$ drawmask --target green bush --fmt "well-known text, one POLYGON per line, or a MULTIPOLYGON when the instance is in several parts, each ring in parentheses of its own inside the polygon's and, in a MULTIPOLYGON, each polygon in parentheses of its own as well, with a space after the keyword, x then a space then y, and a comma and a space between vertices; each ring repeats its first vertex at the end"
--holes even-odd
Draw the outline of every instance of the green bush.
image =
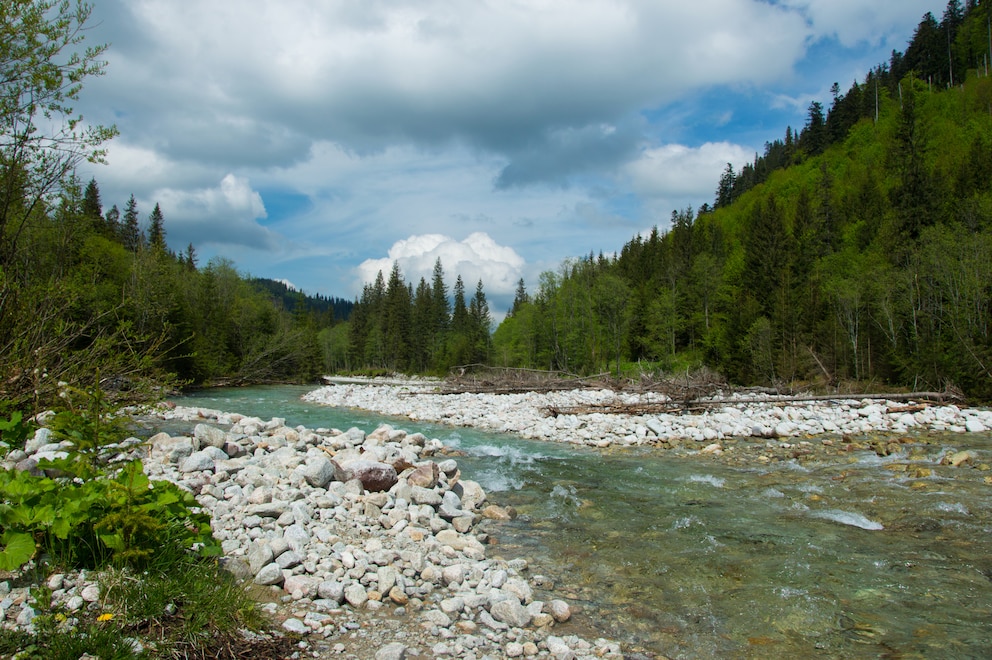
MULTIPOLYGON (((54 561, 69 568, 102 566, 110 562, 142 566, 163 543, 166 532, 174 539, 176 529, 182 530, 181 542, 205 555, 219 555, 221 550, 211 534, 208 514, 199 510, 192 494, 167 481, 150 481, 137 458, 110 466, 104 462, 117 451, 108 452, 108 446, 123 437, 123 421, 108 415, 102 393, 98 387, 88 392, 66 389, 63 397, 70 408, 55 415, 51 425, 56 437, 72 442, 61 457, 40 460, 35 472, 0 470, 0 570, 16 570, 34 558, 39 549, 48 552, 54 561), (81 399, 84 406, 74 405, 81 399)), ((12 417, 3 428, 19 424, 20 420, 12 417)))

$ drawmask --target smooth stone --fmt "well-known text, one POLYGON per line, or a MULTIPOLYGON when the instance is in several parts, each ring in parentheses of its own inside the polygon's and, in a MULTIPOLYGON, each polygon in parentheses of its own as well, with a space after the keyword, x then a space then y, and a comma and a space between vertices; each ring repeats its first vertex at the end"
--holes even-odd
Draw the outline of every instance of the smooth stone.
POLYGON ((187 473, 213 470, 215 463, 215 459, 207 451, 198 451, 191 454, 181 462, 179 469, 180 473, 187 473))
POLYGON ((512 627, 521 628, 526 627, 531 620, 532 616, 515 597, 511 597, 493 604, 490 609, 490 613, 493 618, 512 627))
POLYGON ((320 598, 337 602, 339 604, 344 601, 344 594, 345 586, 341 582, 330 580, 325 580, 318 585, 317 589, 317 593, 320 598))
POLYGON ((354 582, 345 587, 344 594, 345 599, 353 608, 358 609, 368 601, 368 594, 363 586, 354 582))
POLYGON ((254 582, 260 585, 266 586, 283 584, 284 576, 281 567, 277 564, 273 562, 264 566, 256 575, 254 582))
POLYGON ((199 442, 201 448, 208 446, 219 448, 223 448, 228 439, 227 434, 222 430, 212 426, 203 423, 195 425, 193 435, 199 442))
POLYGON ((306 464, 298 468, 306 481, 310 485, 317 488, 324 488, 334 479, 335 475, 334 465, 329 458, 322 456, 307 458, 306 464))
POLYGON ((558 622, 563 622, 567 621, 571 618, 572 612, 570 606, 564 601, 556 599, 551 601, 547 604, 548 613, 558 622))
POLYGON ((283 621, 282 627, 287 631, 298 634, 307 634, 310 632, 310 628, 302 621, 296 618, 290 618, 283 621))
POLYGON ((393 642, 384 646, 377 651, 375 655, 375 660, 404 660, 407 656, 407 648, 404 644, 397 642, 393 642))
POLYGON ((417 466, 405 478, 407 482, 410 486, 432 489, 437 485, 440 473, 437 463, 431 462, 417 466))
POLYGON ((973 418, 968 418, 965 423, 965 427, 968 433, 983 433, 987 431, 986 427, 980 420, 973 418))

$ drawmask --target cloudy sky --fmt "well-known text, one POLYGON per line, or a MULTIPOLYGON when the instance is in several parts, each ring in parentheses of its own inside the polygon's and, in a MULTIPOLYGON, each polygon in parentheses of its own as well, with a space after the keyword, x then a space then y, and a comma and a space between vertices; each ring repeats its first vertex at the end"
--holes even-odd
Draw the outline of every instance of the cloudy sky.
POLYGON ((924 13, 941 14, 945 3, 921 0, 254 0, 96 0, 86 43, 108 43, 106 76, 88 81, 77 108, 91 123, 116 124, 121 134, 109 146, 109 166, 88 166, 80 176, 97 178, 105 209, 135 194, 143 218, 160 203, 170 246, 179 252, 192 242, 203 265, 214 255, 229 259, 245 274, 287 280, 307 292, 353 299, 378 270, 398 261, 406 279, 417 282, 441 257, 449 287, 460 272, 470 291, 481 277, 495 314, 506 312, 520 276, 533 288, 539 274, 574 256, 614 252, 638 232, 667 225, 672 210, 711 202, 719 175, 729 161, 739 168, 790 126, 801 129, 810 100, 829 102, 829 88, 836 80, 844 90, 897 49, 902 51, 924 13))

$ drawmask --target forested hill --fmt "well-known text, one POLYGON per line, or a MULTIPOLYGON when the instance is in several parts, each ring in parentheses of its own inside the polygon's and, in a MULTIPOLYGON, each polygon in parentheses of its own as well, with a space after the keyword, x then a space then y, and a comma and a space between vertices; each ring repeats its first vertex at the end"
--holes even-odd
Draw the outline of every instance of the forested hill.
POLYGON ((290 287, 285 282, 264 278, 251 278, 251 282, 260 290, 266 293, 280 307, 291 313, 302 311, 318 315, 329 325, 335 321, 347 321, 354 305, 354 301, 333 297, 324 296, 320 294, 310 295, 290 287))
POLYGON ((802 131, 784 130, 785 139, 766 145, 765 153, 737 172, 730 166, 718 183, 713 205, 673 212, 669 229, 632 238, 614 258, 592 256, 566 263, 555 273, 544 273, 537 289, 497 328, 493 351, 505 364, 588 372, 639 365, 675 369, 706 364, 736 383, 817 382, 832 385, 849 380, 918 388, 958 387, 973 397, 992 398, 992 149, 991 4, 950 2, 940 22, 927 13, 903 54, 898 52, 842 95, 836 85, 830 109, 812 103, 802 131))

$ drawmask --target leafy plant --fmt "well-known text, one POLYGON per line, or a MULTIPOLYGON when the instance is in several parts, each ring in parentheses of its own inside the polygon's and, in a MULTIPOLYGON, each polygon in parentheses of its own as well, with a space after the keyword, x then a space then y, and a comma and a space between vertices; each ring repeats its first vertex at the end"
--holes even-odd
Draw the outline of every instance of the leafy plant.
POLYGON ((108 563, 139 565, 148 560, 162 546, 165 530, 170 530, 167 537, 208 556, 220 554, 219 544, 212 538, 208 514, 199 510, 192 494, 167 481, 152 482, 144 473, 142 461, 135 459, 110 466, 104 460, 107 448, 118 441, 124 433, 123 419, 110 415, 104 394, 98 385, 89 391, 65 387, 62 398, 70 408, 55 415, 51 426, 56 436, 70 442, 62 456, 38 461, 38 472, 0 471, 0 569, 13 571, 32 559, 39 548, 45 548, 54 560, 67 566, 97 567, 108 563))
POLYGON ((0 419, 0 439, 11 448, 22 447, 29 436, 31 436, 35 428, 34 424, 24 421, 22 411, 15 410, 11 413, 9 418, 5 420, 0 419))

